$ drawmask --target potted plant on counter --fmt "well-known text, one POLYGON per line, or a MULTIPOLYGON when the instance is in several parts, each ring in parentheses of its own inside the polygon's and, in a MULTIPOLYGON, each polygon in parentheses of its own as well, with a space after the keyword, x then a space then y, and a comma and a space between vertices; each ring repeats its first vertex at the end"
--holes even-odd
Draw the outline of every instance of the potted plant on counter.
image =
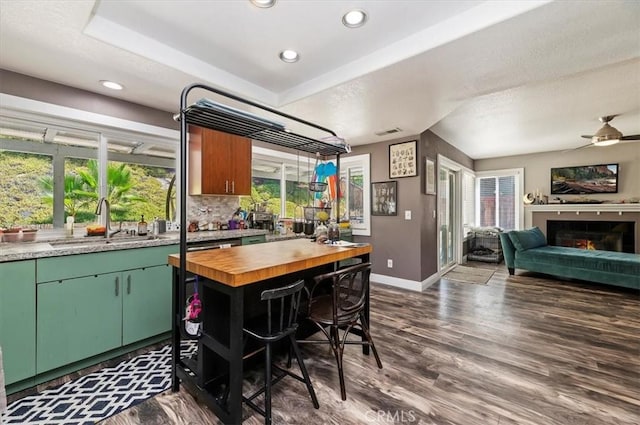
POLYGON ((35 241, 37 229, 33 228, 25 228, 27 229, 22 229, 22 241, 25 242, 35 241))
POLYGON ((4 242, 18 242, 21 238, 21 228, 19 227, 8 227, 10 228, 3 229, 2 232, 3 233, 2 238, 4 242))

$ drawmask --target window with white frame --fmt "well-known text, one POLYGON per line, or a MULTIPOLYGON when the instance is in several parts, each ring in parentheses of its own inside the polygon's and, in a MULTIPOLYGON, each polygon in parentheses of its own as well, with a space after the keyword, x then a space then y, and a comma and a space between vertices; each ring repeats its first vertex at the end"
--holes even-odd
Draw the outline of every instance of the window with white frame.
POLYGON ((340 189, 342 193, 343 204, 340 209, 342 216, 340 221, 349 221, 354 235, 370 236, 370 159, 369 154, 362 154, 341 158, 340 167, 340 189))
MULTIPOLYGON (((330 199, 328 187, 327 193, 318 195, 309 191, 308 184, 312 177, 316 160, 304 153, 293 154, 261 147, 254 147, 252 162, 252 195, 240 197, 240 206, 247 211, 251 210, 256 203, 262 203, 266 210, 282 217, 295 218, 297 206, 317 206, 319 199, 330 199)), ((341 193, 340 214, 340 221, 350 223, 354 235, 370 236, 370 206, 369 189, 370 185, 369 154, 340 157, 340 189, 341 193)), ((332 217, 335 218, 336 204, 332 201, 332 217)), ((335 163, 335 159, 327 158, 325 162, 335 163)))
POLYGON ((98 199, 103 196, 110 200, 113 221, 137 222, 143 214, 147 217, 165 217, 165 204, 169 199, 169 186, 175 171, 175 156, 177 141, 132 133, 109 130, 114 134, 102 134, 98 128, 92 129, 74 127, 90 127, 70 120, 66 121, 33 115, 29 119, 0 115, 0 163, 6 171, 6 178, 0 186, 0 199, 12 200, 0 204, 0 227, 13 226, 35 226, 43 228, 61 228, 69 216, 73 216, 76 223, 90 223, 98 219, 95 213, 98 199), (100 147, 102 143, 108 159, 107 167, 100 167, 100 147), (106 192, 101 189, 99 183, 104 179, 106 192))
POLYGON ((483 227, 499 227, 505 230, 519 229, 522 225, 522 215, 520 199, 523 190, 522 169, 512 169, 508 170, 501 170, 480 172, 476 173, 476 223, 483 227))
POLYGON ((476 226, 475 206, 475 175, 467 170, 462 172, 462 197, 463 195, 462 206, 463 229, 466 236, 469 233, 472 227, 476 226))

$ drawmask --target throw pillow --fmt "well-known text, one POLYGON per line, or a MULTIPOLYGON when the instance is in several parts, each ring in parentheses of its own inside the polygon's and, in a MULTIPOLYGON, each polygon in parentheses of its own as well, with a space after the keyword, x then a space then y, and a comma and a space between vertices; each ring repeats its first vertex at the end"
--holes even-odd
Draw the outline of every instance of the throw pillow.
POLYGON ((524 251, 530 249, 547 245, 545 236, 542 232, 538 227, 534 227, 526 230, 516 231, 512 231, 508 233, 509 237, 517 251, 524 251))

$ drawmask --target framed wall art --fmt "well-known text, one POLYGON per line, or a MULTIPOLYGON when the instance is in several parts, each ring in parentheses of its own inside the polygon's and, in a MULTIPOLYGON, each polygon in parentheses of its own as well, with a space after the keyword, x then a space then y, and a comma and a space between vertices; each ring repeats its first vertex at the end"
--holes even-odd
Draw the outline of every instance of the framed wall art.
POLYGON ((436 175, 435 162, 431 159, 427 157, 425 160, 425 193, 431 195, 436 195, 436 175))
POLYGON ((389 146, 389 179, 397 178, 417 176, 417 140, 395 144, 389 146))
POLYGON ((375 216, 393 216, 397 215, 397 181, 386 181, 384 182, 376 182, 372 183, 371 198, 371 214, 375 216))

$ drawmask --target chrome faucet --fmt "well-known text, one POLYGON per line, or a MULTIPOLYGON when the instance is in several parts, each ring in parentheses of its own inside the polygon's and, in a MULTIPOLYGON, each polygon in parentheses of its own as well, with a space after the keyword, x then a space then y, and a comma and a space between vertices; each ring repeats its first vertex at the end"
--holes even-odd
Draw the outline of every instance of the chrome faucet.
POLYGON ((106 228, 105 234, 105 238, 109 238, 122 231, 122 222, 120 222, 120 228, 112 232, 111 233, 111 228, 110 221, 111 223, 110 209, 110 203, 106 197, 101 197, 98 201, 97 207, 95 211, 95 215, 101 215, 102 211, 102 206, 104 202, 106 209, 105 213, 106 217, 105 229, 106 228))

